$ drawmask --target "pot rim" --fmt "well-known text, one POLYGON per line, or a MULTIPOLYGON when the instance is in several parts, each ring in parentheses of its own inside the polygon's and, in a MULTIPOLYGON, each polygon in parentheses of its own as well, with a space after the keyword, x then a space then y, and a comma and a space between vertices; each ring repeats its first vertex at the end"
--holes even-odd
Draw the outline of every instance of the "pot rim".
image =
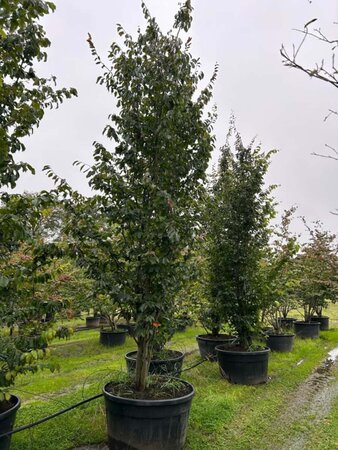
POLYGON ((128 330, 110 330, 100 329, 100 333, 103 334, 124 334, 128 333, 128 330))
MULTIPOLYGON (((151 359, 151 362, 159 363, 167 361, 180 361, 185 355, 186 354, 178 350, 174 350, 168 349, 169 351, 176 352, 180 353, 181 354, 175 357, 169 357, 165 359, 151 359)), ((137 350, 132 350, 134 351, 127 352, 125 355, 125 359, 127 360, 136 361, 136 357, 135 358, 131 357, 131 354, 135 354, 135 356, 136 356, 137 350)))
POLYGON ((15 404, 9 409, 1 413, 0 414, 0 421, 4 420, 14 412, 17 410, 18 410, 21 405, 21 400, 20 398, 13 394, 11 394, 11 400, 13 399, 15 400, 15 404))
POLYGON ((222 352, 233 355, 258 355, 268 353, 271 351, 269 347, 265 347, 264 349, 255 351, 236 351, 219 348, 223 346, 223 344, 215 347, 216 351, 221 352, 222 352))
MULTIPOLYGON (((207 342, 213 341, 213 339, 211 338, 207 338, 204 336, 222 336, 222 334, 216 335, 214 335, 207 333, 204 334, 196 335, 196 339, 199 339, 203 341, 209 341, 207 342)), ((229 336, 223 339, 225 341, 231 341, 237 339, 237 336, 231 335, 227 335, 223 334, 223 336, 229 336)), ((215 342, 216 341, 221 341, 218 339, 214 339, 215 342)))
POLYGON ((289 324, 293 324, 300 319, 294 318, 282 318, 278 320, 278 322, 283 323, 283 322, 289 324))
POLYGON ((312 321, 297 321, 294 323, 298 324, 311 326, 314 325, 321 325, 321 323, 320 322, 312 321))
POLYGON ((294 333, 282 334, 272 333, 268 333, 268 338, 269 336, 278 337, 295 337, 295 334, 294 333))
POLYGON ((168 406, 180 404, 190 400, 195 395, 195 391, 194 386, 185 380, 175 377, 166 377, 171 379, 178 380, 191 388, 191 392, 181 397, 174 398, 168 399, 154 400, 156 399, 150 400, 130 398, 121 397, 110 393, 106 390, 108 383, 103 387, 103 394, 106 399, 115 401, 116 402, 128 405, 137 406, 153 407, 164 406, 168 406))

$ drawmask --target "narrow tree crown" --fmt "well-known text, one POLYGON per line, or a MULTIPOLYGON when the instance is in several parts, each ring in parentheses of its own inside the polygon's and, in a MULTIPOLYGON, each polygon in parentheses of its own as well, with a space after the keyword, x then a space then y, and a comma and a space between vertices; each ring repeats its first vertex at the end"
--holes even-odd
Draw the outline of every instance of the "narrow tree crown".
POLYGON ((274 204, 270 193, 274 186, 265 188, 264 179, 269 166, 269 162, 272 152, 266 154, 252 142, 246 147, 232 122, 226 145, 222 148, 218 169, 214 175, 210 195, 209 231, 210 237, 210 294, 212 299, 221 305, 224 317, 238 333, 242 345, 246 347, 250 346, 250 335, 258 321, 258 314, 261 302, 261 281, 259 273, 259 267, 260 261, 264 254, 270 236, 269 221, 274 215, 274 204), (231 134, 234 134, 235 140, 234 145, 230 143, 231 134))

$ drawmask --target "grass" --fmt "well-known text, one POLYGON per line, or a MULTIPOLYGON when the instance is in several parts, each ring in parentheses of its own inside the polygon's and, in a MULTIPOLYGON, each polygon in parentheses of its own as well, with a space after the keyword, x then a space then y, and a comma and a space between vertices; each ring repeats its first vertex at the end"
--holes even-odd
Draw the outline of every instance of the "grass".
MULTIPOLYGON (((184 373, 184 378, 194 385, 196 393, 192 406, 186 450, 212 450, 229 449, 233 450, 276 449, 283 447, 283 433, 298 433, 297 424, 290 430, 287 422, 281 423, 278 418, 288 405, 298 387, 325 356, 329 350, 338 344, 338 329, 321 333, 321 339, 310 341, 296 340, 294 351, 289 354, 271 354, 269 366, 270 381, 265 385, 256 387, 232 385, 220 378, 217 364, 208 362, 184 373), (273 447, 271 441, 273 435, 273 447)), ((34 375, 28 375, 18 380, 16 393, 21 397, 23 404, 17 415, 16 426, 32 422, 80 400, 101 392, 102 385, 117 376, 120 372, 125 370, 124 354, 128 351, 135 349, 135 344, 130 337, 123 347, 106 348, 98 343, 98 330, 77 332, 69 341, 55 341, 52 359, 55 363, 60 365, 60 371, 52 373, 44 371, 34 375)), ((103 442, 106 438, 106 430, 103 399, 98 399, 48 422, 13 436, 12 450, 67 450, 82 444, 103 442)), ((335 432, 338 427, 338 414, 335 410, 326 417, 315 437, 310 436, 306 449, 334 449, 337 439, 335 432)), ((188 366, 198 359, 195 336, 203 331, 198 328, 191 328, 183 333, 177 333, 170 344, 170 348, 189 352, 184 364, 188 366)))

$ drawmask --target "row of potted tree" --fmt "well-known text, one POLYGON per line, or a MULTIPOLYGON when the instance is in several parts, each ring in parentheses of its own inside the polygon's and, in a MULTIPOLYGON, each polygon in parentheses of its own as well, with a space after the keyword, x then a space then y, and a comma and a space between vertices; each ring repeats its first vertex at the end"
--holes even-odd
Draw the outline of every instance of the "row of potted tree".
MULTIPOLYGON (((273 187, 265 187, 264 178, 273 152, 265 153, 254 142, 244 145, 232 119, 226 144, 221 150, 221 157, 208 189, 206 172, 215 140, 212 130, 215 117, 215 110, 205 111, 211 99, 218 67, 203 88, 199 87, 204 76, 200 69, 200 61, 190 54, 191 38, 183 41, 181 34, 189 30, 192 20, 191 0, 185 0, 175 17, 173 31, 163 34, 143 2, 142 7, 147 27, 133 38, 119 25, 117 30, 124 44, 111 44, 107 64, 98 54, 90 34, 87 40, 96 63, 104 70, 98 79, 116 99, 116 106, 104 131, 105 139, 113 142, 113 149, 99 142, 94 143, 94 163, 90 166, 77 162, 86 177, 94 195, 86 197, 75 191, 47 166, 45 173, 57 183, 55 190, 45 195, 58 209, 62 203, 61 239, 56 244, 50 236, 41 242, 32 259, 32 268, 39 271, 60 255, 73 259, 89 281, 92 300, 87 306, 102 310, 114 331, 117 312, 133 323, 137 351, 127 357, 130 375, 110 382, 103 389, 106 405, 109 449, 144 448, 183 449, 194 387, 176 376, 150 375, 159 359, 168 356, 165 345, 172 335, 179 295, 191 296, 190 288, 197 283, 198 264, 205 268, 203 294, 208 304, 209 315, 205 316, 214 334, 219 335, 225 322, 231 327, 226 344, 217 348, 217 354, 223 375, 232 381, 255 384, 266 381, 268 350, 256 342, 263 316, 275 318, 283 298, 292 298, 286 290, 306 292, 306 299, 331 299, 335 288, 329 267, 335 272, 336 257, 325 270, 326 293, 317 294, 317 287, 306 283, 318 270, 324 275, 321 263, 310 265, 299 284, 288 272, 297 259, 307 261, 313 253, 309 250, 298 256, 296 239, 291 236, 283 236, 267 251, 272 233, 270 223, 275 214, 273 187), (244 370, 238 360, 244 357, 250 362, 258 357, 258 365, 254 372, 244 370)), ((0 393, 13 381, 16 374, 44 366, 40 362, 48 353, 45 344, 36 350, 36 344, 20 349, 16 339, 1 338, 1 344, 12 356, 0 366, 0 393), (19 362, 12 371, 11 361, 19 362)), ((15 412, 18 401, 4 392, 1 403, 0 420, 15 412)), ((1 304, 7 307, 5 295, 15 277, 5 275, 0 279, 3 296, 1 304)), ((181 363, 173 356, 173 370, 178 376, 181 363)), ((29 307, 35 294, 24 296, 29 307)), ((12 252, 11 242, 6 238, 6 252, 12 252)), ((12 332, 20 336, 16 322, 12 332)), ((20 247, 26 238, 17 237, 20 247)))

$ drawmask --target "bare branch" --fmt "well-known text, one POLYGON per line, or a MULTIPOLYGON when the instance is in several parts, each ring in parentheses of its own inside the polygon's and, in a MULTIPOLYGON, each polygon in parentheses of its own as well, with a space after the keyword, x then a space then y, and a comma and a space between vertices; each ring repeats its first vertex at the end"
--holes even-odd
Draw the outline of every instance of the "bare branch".
POLYGON ((329 148, 332 152, 333 151, 338 157, 338 151, 333 147, 327 144, 325 144, 325 147, 329 148))
POLYGON ((320 154, 314 152, 310 154, 312 155, 324 158, 331 159, 338 161, 338 151, 333 147, 327 144, 325 144, 325 148, 326 147, 332 151, 336 156, 320 154))
POLYGON ((292 56, 287 52, 284 45, 282 44, 280 51, 283 58, 283 65, 294 68, 302 71, 311 77, 327 82, 336 88, 338 88, 338 69, 335 64, 335 51, 338 47, 338 39, 330 39, 324 34, 320 28, 317 28, 310 32, 308 27, 318 19, 314 18, 306 23, 303 30, 298 29, 294 30, 302 34, 302 38, 298 46, 292 45, 292 56), (314 68, 309 68, 302 65, 298 60, 300 52, 306 40, 309 36, 333 47, 331 49, 332 52, 330 68, 325 67, 325 62, 323 58, 320 63, 316 63, 314 68))
POLYGON ((330 116, 334 114, 334 115, 338 115, 338 111, 337 111, 330 109, 329 108, 329 112, 325 117, 323 121, 325 122, 330 116))
POLYGON ((338 161, 338 157, 334 157, 330 155, 326 155, 320 154, 314 152, 312 153, 311 154, 311 155, 320 157, 324 158, 331 159, 338 161))
MULTIPOLYGON (((296 29, 292 29, 307 36, 309 36, 313 37, 318 40, 322 41, 326 43, 338 45, 338 39, 334 39, 330 40, 326 35, 324 35, 320 28, 316 29, 314 29, 314 33, 309 32, 307 28, 304 30, 296 29)), ((308 22, 311 23, 311 22, 312 21, 308 22)))

